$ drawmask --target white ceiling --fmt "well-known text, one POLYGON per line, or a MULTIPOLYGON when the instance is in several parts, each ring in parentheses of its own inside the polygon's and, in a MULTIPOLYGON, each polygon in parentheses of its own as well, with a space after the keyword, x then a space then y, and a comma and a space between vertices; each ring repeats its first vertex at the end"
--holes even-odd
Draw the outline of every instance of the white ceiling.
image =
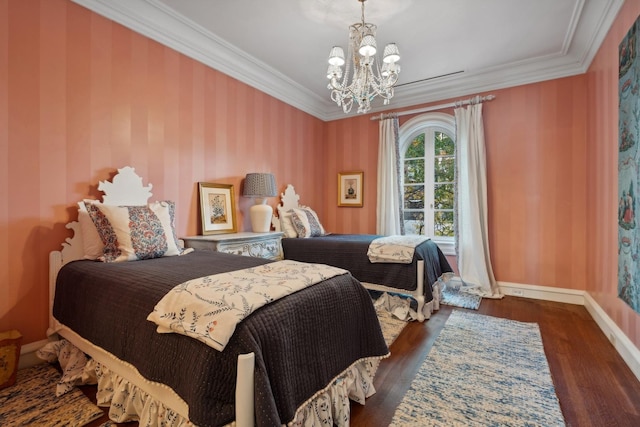
MULTIPOLYGON (((508 87, 579 74, 585 72, 625 0, 366 0, 365 19, 378 26, 377 39, 379 48, 390 42, 398 43, 401 55, 401 70, 395 96, 385 108, 379 99, 374 100, 372 112, 378 112, 508 87)), ((348 26, 361 20, 361 2, 354 0, 72 0, 86 7, 323 120, 345 118, 343 110, 331 101, 326 78, 327 59, 330 48, 335 45, 347 48, 348 26)))

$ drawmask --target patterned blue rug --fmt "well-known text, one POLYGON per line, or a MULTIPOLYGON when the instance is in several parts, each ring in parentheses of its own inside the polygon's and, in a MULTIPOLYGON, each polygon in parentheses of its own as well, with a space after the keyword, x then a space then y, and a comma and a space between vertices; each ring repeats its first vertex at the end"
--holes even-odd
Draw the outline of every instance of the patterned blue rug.
POLYGON ((85 396, 81 390, 76 388, 60 397, 56 397, 56 385, 61 375, 56 369, 47 363, 43 363, 30 368, 18 370, 16 384, 0 391, 0 426, 6 427, 13 426, 61 426, 78 427, 83 426, 103 415, 103 411, 95 405, 85 396))
POLYGON ((389 312, 382 307, 376 305, 376 312, 386 344, 389 346, 393 343, 403 329, 408 323, 407 321, 398 319, 389 312))
POLYGON ((545 354, 538 325, 534 323, 523 323, 454 309, 393 417, 391 426, 518 426, 565 426, 545 354))
POLYGON ((478 310, 482 297, 475 295, 469 294, 449 287, 445 287, 441 293, 441 304, 463 308, 478 310))
POLYGON ((441 291, 441 304, 463 308, 478 310, 482 297, 464 291, 464 283, 459 276, 457 276, 453 273, 443 273, 438 279, 437 284, 441 291))

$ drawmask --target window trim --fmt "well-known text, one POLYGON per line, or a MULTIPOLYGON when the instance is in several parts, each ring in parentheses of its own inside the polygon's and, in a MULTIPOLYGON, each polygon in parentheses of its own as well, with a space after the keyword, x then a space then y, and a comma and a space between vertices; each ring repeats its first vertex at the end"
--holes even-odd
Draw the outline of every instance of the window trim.
MULTIPOLYGON (((413 117, 408 120, 399 127, 399 132, 400 152, 402 161, 404 162, 404 153, 413 139, 419 134, 425 131, 425 128, 430 128, 434 131, 440 131, 448 134, 457 142, 456 134, 455 117, 451 114, 440 112, 430 112, 413 117)), ((431 239, 436 243, 445 255, 455 255, 455 238, 432 237, 431 239)))

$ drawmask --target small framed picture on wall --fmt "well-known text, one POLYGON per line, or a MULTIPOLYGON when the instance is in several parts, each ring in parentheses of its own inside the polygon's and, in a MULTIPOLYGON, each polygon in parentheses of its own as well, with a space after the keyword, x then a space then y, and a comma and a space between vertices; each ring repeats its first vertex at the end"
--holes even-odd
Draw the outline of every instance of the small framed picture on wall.
POLYGON ((345 207, 363 207, 363 172, 359 171, 355 172, 344 172, 338 174, 338 206, 345 207))
POLYGON ((202 234, 205 235, 213 234, 232 233, 236 232, 236 224, 234 198, 234 190, 233 185, 200 182, 199 186, 202 234))

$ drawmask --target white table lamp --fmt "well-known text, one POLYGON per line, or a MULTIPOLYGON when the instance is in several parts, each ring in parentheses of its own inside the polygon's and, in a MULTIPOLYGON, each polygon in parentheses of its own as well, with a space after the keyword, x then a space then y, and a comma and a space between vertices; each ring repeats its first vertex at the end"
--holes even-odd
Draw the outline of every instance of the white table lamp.
POLYGON ((250 215, 253 232, 266 232, 270 231, 272 214, 273 210, 271 206, 266 203, 268 197, 273 197, 277 196, 277 192, 274 175, 270 173, 248 173, 245 178, 243 196, 255 198, 255 204, 250 209, 250 215))

